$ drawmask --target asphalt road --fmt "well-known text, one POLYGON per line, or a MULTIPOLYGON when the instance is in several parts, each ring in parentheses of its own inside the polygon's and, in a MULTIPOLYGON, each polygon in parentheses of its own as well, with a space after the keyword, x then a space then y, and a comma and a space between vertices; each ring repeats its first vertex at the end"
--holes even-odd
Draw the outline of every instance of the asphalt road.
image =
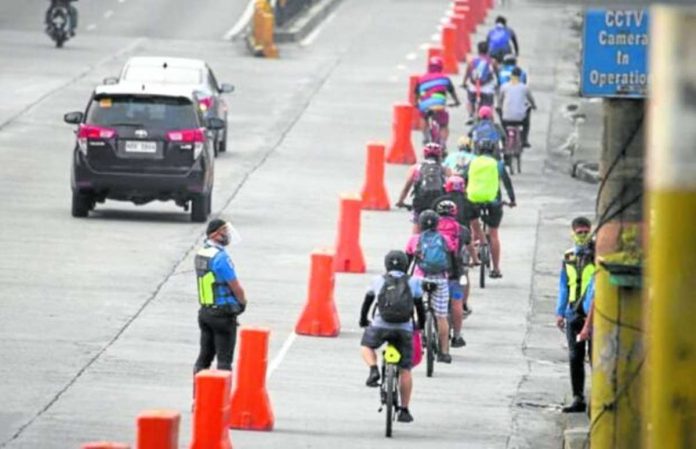
MULTIPOLYGON (((370 277, 379 273, 384 252, 405 245, 409 228, 405 212, 364 213, 362 243, 368 263, 368 275, 338 275, 335 292, 343 326, 339 339, 294 338, 292 331, 305 299, 310 250, 334 244, 339 193, 358 191, 362 184, 365 145, 369 140, 389 140, 392 103, 406 99, 408 75, 424 68, 424 51, 449 3, 443 0, 353 0, 344 2, 326 24, 303 45, 283 47, 280 61, 248 58, 241 44, 221 40, 245 5, 238 1, 80 0, 80 34, 57 51, 40 29, 45 3, 35 0, 0 4, 0 91, 5 93, 0 108, 0 337, 0 448, 67 448, 94 439, 133 441, 135 416, 143 409, 170 408, 182 411, 181 447, 189 441, 191 368, 197 349, 192 251, 200 242, 204 226, 190 223, 187 215, 172 204, 157 203, 139 207, 112 201, 100 206, 87 220, 70 218, 69 162, 75 137, 61 114, 84 107, 91 89, 105 77, 116 73, 128 55, 165 54, 205 58, 215 68, 219 81, 232 82, 229 151, 217 160, 213 210, 232 220, 242 235, 242 245, 231 250, 252 303, 242 322, 271 328, 269 391, 276 415, 276 431, 231 433, 238 447, 383 447, 383 417, 377 414, 377 393, 362 386, 367 372, 359 358, 358 308, 370 277)), ((512 446, 517 429, 513 417, 519 387, 529 368, 523 347, 529 325, 533 267, 540 213, 549 205, 566 205, 568 191, 583 205, 591 204, 592 190, 545 170, 547 124, 556 112, 553 100, 557 46, 553 39, 569 12, 559 7, 511 2, 506 12, 517 29, 539 105, 532 136, 533 149, 525 157, 525 173, 515 179, 520 208, 505 213, 503 278, 484 292, 473 289, 474 315, 464 324, 468 346, 455 352, 452 366, 437 365, 435 379, 426 379, 422 366, 417 369, 412 410, 417 422, 396 428, 396 439, 387 446, 462 448, 544 447, 555 439, 530 446, 512 446)), ((407 167, 388 167, 387 183, 394 200, 407 167)), ((453 113, 453 137, 464 131, 462 110, 453 113)), ((558 379, 565 373, 561 352, 553 356, 558 379)), ((573 211, 562 209, 557 220, 565 220, 573 211)), ((555 418, 549 415, 547 426, 552 432, 555 418)))

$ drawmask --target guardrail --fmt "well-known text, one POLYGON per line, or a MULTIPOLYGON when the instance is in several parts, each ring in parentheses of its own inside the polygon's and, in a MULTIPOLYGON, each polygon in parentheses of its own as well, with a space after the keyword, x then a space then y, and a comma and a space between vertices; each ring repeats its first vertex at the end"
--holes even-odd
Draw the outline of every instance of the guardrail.
POLYGON ((282 26, 288 22, 299 13, 315 4, 321 0, 276 0, 275 5, 275 18, 276 26, 282 26))

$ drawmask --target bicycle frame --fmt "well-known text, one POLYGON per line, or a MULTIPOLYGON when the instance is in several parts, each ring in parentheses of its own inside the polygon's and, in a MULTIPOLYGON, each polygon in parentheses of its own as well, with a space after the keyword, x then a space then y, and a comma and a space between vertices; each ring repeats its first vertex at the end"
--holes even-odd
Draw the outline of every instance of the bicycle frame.
POLYGON ((386 420, 385 437, 392 437, 392 426, 393 422, 396 418, 396 412, 399 408, 399 368, 398 364, 401 359, 401 355, 397 348, 388 342, 386 347, 382 353, 381 375, 382 381, 380 385, 380 397, 381 405, 378 411, 381 412, 386 406, 386 420))

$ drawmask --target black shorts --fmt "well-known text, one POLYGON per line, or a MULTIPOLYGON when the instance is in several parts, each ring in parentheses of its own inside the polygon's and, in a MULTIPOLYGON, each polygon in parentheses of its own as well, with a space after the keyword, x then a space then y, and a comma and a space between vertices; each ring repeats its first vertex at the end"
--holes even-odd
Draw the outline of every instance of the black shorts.
POLYGON ((491 228, 498 228, 502 222, 503 212, 503 208, 502 204, 493 204, 490 203, 486 204, 474 204, 473 210, 475 214, 472 219, 476 219, 482 216, 481 210, 486 209, 487 213, 483 217, 483 221, 491 228))
POLYGON ((410 370, 412 366, 412 352, 413 339, 412 332, 399 329, 390 329, 372 326, 368 326, 365 330, 360 344, 375 350, 387 342, 391 343, 401 354, 401 359, 398 365, 403 369, 410 370))
MULTIPOLYGON (((493 106, 494 102, 494 94, 480 93, 480 102, 479 106, 493 106)), ((475 104, 476 100, 476 92, 468 91, 468 99, 471 104, 475 104)))

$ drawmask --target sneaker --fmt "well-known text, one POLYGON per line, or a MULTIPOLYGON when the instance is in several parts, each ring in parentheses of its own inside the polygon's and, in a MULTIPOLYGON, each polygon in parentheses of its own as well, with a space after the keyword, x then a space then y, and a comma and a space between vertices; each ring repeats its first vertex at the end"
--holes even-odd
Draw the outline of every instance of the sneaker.
POLYGON ((371 366, 369 375, 366 381, 366 386, 371 387, 378 387, 379 385, 380 375, 378 370, 377 367, 372 367, 371 366))
POLYGON ((583 397, 576 396, 571 404, 562 408, 562 413, 581 413, 585 412, 587 407, 583 397))
POLYGON ((413 417, 410 413, 408 409, 409 408, 401 407, 398 413, 397 420, 398 422, 407 423, 413 422, 413 417))
POLYGON ((503 277, 501 272, 497 270, 492 270, 490 273, 489 277, 493 279, 501 278, 503 277))
POLYGON ((465 318, 472 314, 473 312, 473 310, 467 305, 466 304, 463 308, 463 315, 465 318))
POLYGON ((451 346, 454 348, 464 347, 466 344, 465 340, 460 336, 456 337, 455 337, 452 339, 451 346))
POLYGON ((441 353, 437 355, 437 361, 440 362, 444 363, 449 364, 452 362, 452 358, 450 354, 447 354, 441 353))

